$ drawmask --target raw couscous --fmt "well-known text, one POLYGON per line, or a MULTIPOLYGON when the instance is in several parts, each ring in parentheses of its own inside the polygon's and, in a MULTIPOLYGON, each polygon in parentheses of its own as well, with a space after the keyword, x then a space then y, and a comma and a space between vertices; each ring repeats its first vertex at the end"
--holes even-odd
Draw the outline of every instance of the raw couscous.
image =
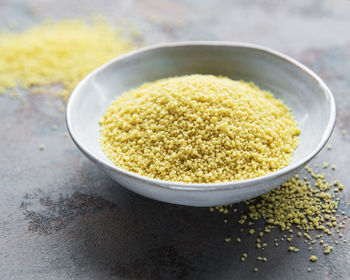
POLYGON ((49 86, 55 84, 59 84, 63 87, 57 91, 57 94, 67 100, 71 92, 81 79, 91 71, 102 64, 111 59, 136 47, 111 25, 101 20, 96 19, 91 25, 81 20, 64 20, 57 22, 47 22, 20 33, 8 32, 0 32, 0 93, 6 92, 10 89, 15 94, 14 88, 18 85, 35 93, 41 93, 47 91, 47 88, 39 88, 36 86, 49 86))
POLYGON ((272 93, 262 90, 254 84, 211 75, 189 75, 164 79, 145 84, 138 88, 131 90, 116 98, 108 108, 100 121, 101 145, 108 158, 119 167, 138 174, 162 180, 195 183, 210 183, 249 179, 265 175, 283 168, 290 163, 293 153, 298 144, 298 137, 300 130, 288 107, 274 97, 272 93))

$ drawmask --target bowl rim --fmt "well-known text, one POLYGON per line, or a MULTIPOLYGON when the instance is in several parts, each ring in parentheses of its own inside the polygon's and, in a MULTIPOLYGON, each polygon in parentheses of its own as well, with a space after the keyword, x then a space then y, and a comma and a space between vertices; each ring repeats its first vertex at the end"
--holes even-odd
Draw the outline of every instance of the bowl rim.
POLYGON ((289 173, 295 172, 317 155, 325 145, 330 137, 334 128, 336 119, 336 109, 334 96, 323 80, 315 73, 307 67, 293 58, 280 52, 270 48, 251 43, 239 42, 213 41, 184 41, 180 42, 171 42, 152 45, 134 50, 110 60, 94 70, 84 77, 74 89, 69 98, 66 109, 66 125, 69 133, 73 141, 77 146, 89 159, 113 172, 117 172, 132 178, 137 179, 152 186, 170 190, 193 191, 230 190, 236 188, 243 188, 249 185, 254 185, 267 182, 273 179, 285 176, 289 173), (254 49, 267 53, 292 64, 307 74, 312 78, 317 81, 320 88, 328 99, 330 110, 327 126, 318 145, 302 159, 281 169, 266 175, 251 179, 214 183, 189 183, 161 180, 148 177, 131 172, 121 168, 97 156, 92 152, 90 152, 74 133, 73 125, 71 116, 72 112, 72 107, 81 89, 86 82, 98 73, 103 71, 113 64, 138 54, 160 49, 182 47, 194 47, 192 46, 223 47, 236 47, 254 49))

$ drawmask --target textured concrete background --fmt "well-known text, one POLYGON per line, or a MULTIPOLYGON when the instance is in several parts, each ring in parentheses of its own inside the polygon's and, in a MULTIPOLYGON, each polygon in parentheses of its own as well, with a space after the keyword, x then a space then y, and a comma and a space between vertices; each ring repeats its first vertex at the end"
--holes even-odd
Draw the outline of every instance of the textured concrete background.
MULTIPOLYGON (((267 263, 255 262, 256 256, 262 255, 255 247, 255 238, 243 233, 242 243, 227 243, 223 240, 229 235, 237 236, 239 229, 236 225, 237 216, 209 212, 207 208, 192 208, 161 203, 138 196, 119 186, 101 172, 79 152, 70 139, 65 136, 64 103, 44 95, 28 95, 24 92, 22 98, 0 97, 0 279, 350 279, 350 246, 342 241, 329 256, 324 255, 317 245, 313 251, 319 258, 316 264, 308 264, 310 253, 302 240, 294 238, 292 244, 284 243, 274 249, 272 239, 284 235, 276 229, 267 239, 268 246, 263 253, 269 258, 267 263), (287 252, 289 244, 301 249, 298 254, 287 252), (248 252, 247 262, 239 262, 242 252, 248 252), (45 145, 45 151, 38 151, 41 144, 45 145), (255 266, 259 267, 259 273, 252 273, 255 266), (58 125, 56 132, 51 129, 52 125, 58 125), (223 219, 228 217, 229 223, 225 224, 223 219), (305 270, 310 265, 312 272, 305 270)), ((19 23, 15 29, 22 30, 47 18, 89 18, 92 13, 102 15, 114 24, 133 24, 143 32, 142 37, 137 39, 139 45, 181 40, 219 40, 253 42, 274 48, 303 62, 323 78, 335 94, 338 113, 336 127, 330 142, 334 146, 331 151, 322 151, 310 166, 321 166, 324 161, 337 165, 337 170, 328 176, 329 180, 340 179, 346 189, 341 195, 340 209, 349 214, 350 175, 348 171, 350 157, 350 1, 341 0, 325 1, 306 1, 302 0, 284 1, 247 1, 173 0, 116 1, 106 0, 85 1, 62 0, 58 1, 38 0, 34 1, 0 0, 0 28, 7 28, 8 24, 19 23)), ((344 230, 344 238, 350 240, 349 225, 344 230)), ((327 239, 331 242, 339 238, 334 235, 327 239)), ((241 204, 237 208, 243 209, 245 205, 241 204)), ((262 222, 255 227, 264 226, 262 222)))

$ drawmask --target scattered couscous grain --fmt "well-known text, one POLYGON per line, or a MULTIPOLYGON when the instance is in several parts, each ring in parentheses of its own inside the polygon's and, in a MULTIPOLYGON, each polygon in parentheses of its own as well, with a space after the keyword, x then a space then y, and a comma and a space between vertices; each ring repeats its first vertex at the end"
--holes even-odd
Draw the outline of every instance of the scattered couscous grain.
POLYGON ((296 253, 299 252, 299 248, 297 248, 293 246, 289 246, 288 249, 289 251, 296 252, 296 253))
MULTIPOLYGON (((264 229, 267 235, 276 225, 282 230, 281 241, 285 241, 292 242, 294 227, 298 230, 296 234, 300 238, 304 237, 304 241, 308 246, 308 251, 312 251, 318 240, 324 254, 331 254, 333 250, 333 246, 328 245, 322 238, 326 235, 330 235, 336 232, 341 239, 344 235, 338 230, 345 226, 345 210, 336 215, 340 198, 332 193, 332 187, 340 189, 341 183, 336 179, 333 184, 327 181, 325 175, 314 172, 311 168, 305 167, 312 179, 296 176, 292 177, 278 188, 270 192, 255 199, 244 201, 244 205, 247 206, 246 211, 240 210, 241 215, 237 219, 242 222, 242 226, 246 225, 247 230, 252 229, 247 227, 251 221, 256 221, 262 218, 267 224, 264 229), (312 233, 315 229, 318 234, 312 233), (344 221, 338 221, 340 217, 344 221)), ((266 235, 259 232, 256 241, 256 248, 264 250, 264 244, 260 238, 266 235)), ((289 245, 288 250, 295 253, 299 253, 299 248, 289 245)), ((217 209, 230 209, 233 205, 226 205, 224 206, 218 206, 217 209)), ((317 256, 312 256, 309 261, 317 262, 317 256)), ((275 247, 279 246, 278 242, 279 238, 274 238, 275 247)), ((334 240, 335 244, 339 244, 339 240, 334 240)), ((256 260, 264 260, 261 256, 256 260)), ((346 243, 347 239, 342 241, 346 243)))
POLYGON ((39 147, 40 150, 43 151, 45 147, 42 143, 39 147))
POLYGON ((309 261, 316 262, 318 258, 316 257, 318 256, 312 255, 311 255, 309 259, 311 260, 309 261))
POLYGON ((33 93, 45 91, 35 86, 46 86, 54 84, 62 84, 62 89, 57 93, 67 100, 72 90, 81 79, 91 71, 102 64, 111 59, 134 48, 133 44, 125 38, 112 26, 101 20, 96 20, 90 25, 80 20, 65 20, 58 22, 46 22, 41 25, 20 33, 1 32, 0 41, 0 93, 4 93, 7 89, 14 88, 18 85, 31 90, 33 93))
POLYGON ((313 229, 323 230, 326 234, 328 231, 323 224, 325 223, 323 216, 331 218, 333 212, 338 206, 338 201, 330 193, 326 193, 333 185, 328 183, 322 174, 316 174, 309 168, 310 174, 314 175, 316 181, 313 187, 310 182, 293 177, 276 189, 262 196, 258 199, 249 200, 249 217, 255 221, 261 217, 265 219, 268 223, 272 223, 279 226, 283 230, 289 230, 293 223, 299 229, 305 230, 304 237, 311 241, 311 236, 306 232, 313 229))
POLYGON ((111 104, 100 121, 101 145, 106 155, 119 167, 138 174, 162 180, 192 183, 211 183, 250 179, 271 173, 288 165, 297 146, 300 130, 289 109, 269 92, 261 90, 254 84, 211 75, 190 75, 180 77, 168 78, 145 84, 118 97, 111 104))
POLYGON ((329 254, 334 248, 333 246, 327 246, 325 250, 324 251, 325 254, 329 254))

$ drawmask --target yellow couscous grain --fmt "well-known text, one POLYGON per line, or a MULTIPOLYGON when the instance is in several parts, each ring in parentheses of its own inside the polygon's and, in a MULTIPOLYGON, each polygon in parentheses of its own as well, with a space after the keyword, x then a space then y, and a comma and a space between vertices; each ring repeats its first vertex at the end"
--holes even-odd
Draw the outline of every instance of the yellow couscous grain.
POLYGON ((293 246, 289 246, 288 249, 289 251, 296 252, 296 253, 299 252, 299 248, 297 248, 293 246))
POLYGON ((325 254, 329 254, 334 248, 333 246, 327 246, 325 250, 324 251, 325 254))
POLYGON ((20 33, 1 32, 0 41, 0 94, 10 88, 14 88, 18 85, 26 88, 30 88, 32 92, 44 92, 39 88, 31 88, 32 86, 46 86, 54 84, 62 84, 62 89, 57 93, 67 100, 72 90, 81 79, 91 71, 102 64, 111 59, 134 48, 133 44, 125 38, 112 26, 101 20, 96 20, 90 25, 81 20, 65 20, 57 22, 46 22, 38 26, 20 33))
POLYGON ((316 262, 318 258, 316 257, 318 256, 312 255, 311 255, 309 259, 310 261, 315 262, 316 262))
POLYGON ((210 183, 249 179, 269 174, 288 165, 297 146, 300 130, 289 109, 269 92, 260 89, 254 84, 211 75, 191 75, 165 79, 145 84, 118 97, 109 107, 100 121, 101 145, 106 155, 119 167, 138 174, 162 180, 195 183, 210 183))

